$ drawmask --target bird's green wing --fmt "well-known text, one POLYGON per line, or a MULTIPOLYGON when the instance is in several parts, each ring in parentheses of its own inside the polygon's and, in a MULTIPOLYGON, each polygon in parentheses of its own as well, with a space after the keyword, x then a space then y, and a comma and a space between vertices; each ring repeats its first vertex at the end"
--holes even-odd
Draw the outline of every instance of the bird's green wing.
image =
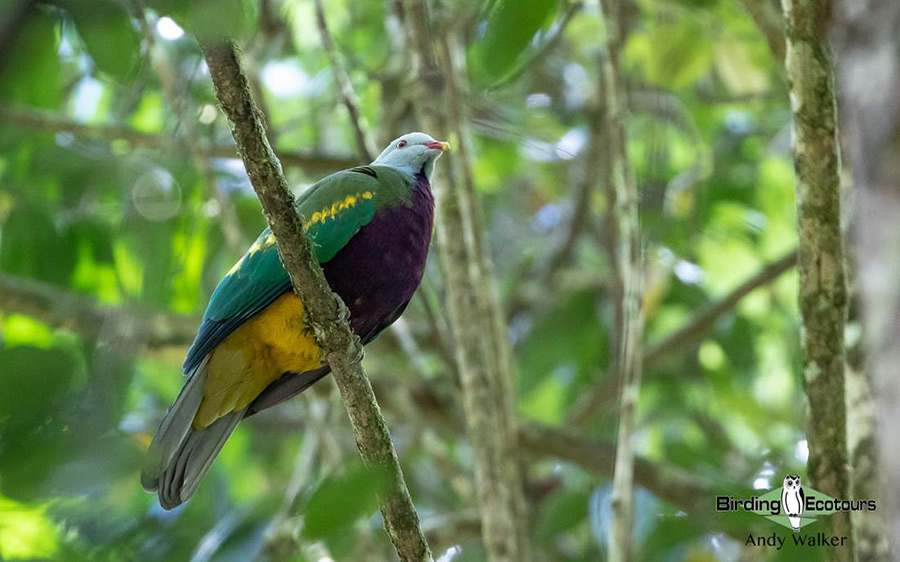
MULTIPOLYGON (((334 174, 320 180, 297 199, 297 206, 308 234, 315 245, 315 252, 320 263, 327 263, 343 248, 356 232, 371 221, 377 209, 383 206, 395 204, 403 199, 403 183, 409 181, 393 169, 377 166, 363 166, 334 174)), ((202 324, 185 360, 184 371, 189 372, 236 328, 261 311, 290 288, 290 280, 279 259, 274 234, 267 228, 222 280, 211 296, 202 324)))

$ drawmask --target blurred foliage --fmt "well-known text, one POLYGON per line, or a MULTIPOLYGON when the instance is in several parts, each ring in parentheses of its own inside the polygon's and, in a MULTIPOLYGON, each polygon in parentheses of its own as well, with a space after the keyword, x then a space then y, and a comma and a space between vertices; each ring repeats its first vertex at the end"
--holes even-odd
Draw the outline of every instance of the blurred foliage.
MULTIPOLYGON (((288 179, 300 192, 336 160, 354 159, 354 136, 317 34, 311 0, 146 0, 146 14, 138 18, 131 2, 58 0, 34 3, 10 2, 0 17, 19 19, 0 43, 0 273, 39 281, 112 307, 200 315, 216 282, 239 256, 223 233, 229 205, 245 241, 265 225, 240 163, 214 147, 230 147, 230 130, 217 110, 194 34, 235 36, 242 44, 255 95, 260 96, 278 152, 309 154, 319 167, 288 166, 288 179), (23 118, 36 108, 83 127, 23 118)), ((180 364, 189 342, 148 349, 141 333, 111 314, 97 341, 8 309, 0 311, 0 559, 245 560, 265 553, 278 558, 274 520, 300 526, 298 560, 319 560, 324 549, 340 560, 388 560, 391 552, 374 501, 378 479, 361 471, 346 418, 328 379, 304 396, 241 425, 191 503, 168 513, 138 487, 141 454, 164 411, 181 387, 180 364)), ((586 163, 589 116, 594 110, 604 27, 592 1, 559 28, 569 3, 559 0, 440 2, 435 30, 466 44, 471 86, 464 91, 476 148, 475 173, 488 220, 488 231, 517 361, 519 410, 524 417, 610 441, 615 434, 615 394, 608 396, 587 423, 569 419, 586 397, 607 382, 613 324, 603 186, 598 187, 569 261, 543 276, 542 269, 566 237, 586 163)), ((796 244, 788 100, 775 60, 739 3, 722 0, 626 2, 624 61, 630 98, 629 146, 641 192, 641 217, 647 257, 647 344, 651 348, 796 244)), ((749 295, 716 321, 712 331, 649 365, 639 411, 638 453, 646 459, 679 467, 726 490, 764 489, 805 464, 797 341, 796 274, 789 272, 749 295)), ((328 1, 325 12, 378 144, 416 127, 410 109, 409 48, 396 2, 328 1)), ((607 479, 576 464, 543 457, 529 464, 534 519, 536 551, 547 560, 597 560, 602 556, 609 506, 607 479)), ((426 420, 401 396, 388 416, 414 500, 425 523, 475 506, 469 445, 460 434, 426 420)), ((689 516, 647 490, 639 490, 636 527, 643 560, 728 560, 744 550, 742 532, 689 516)), ((426 380, 453 397, 452 376, 423 300, 416 298, 404 316, 420 349, 414 363, 390 335, 372 345, 365 362, 374 380, 387 380, 397 394, 426 380)), ((478 536, 444 530, 436 555, 459 544, 453 561, 483 560, 478 536)), ((432 258, 427 281, 439 300, 440 276, 432 258)), ((762 560, 775 552, 749 548, 743 555, 762 560)))
POLYGON ((554 7, 558 2, 554 0, 526 0, 522 1, 498 0, 483 24, 486 28, 483 35, 471 47, 475 71, 491 78, 498 78, 508 71, 528 45, 538 30, 543 26, 554 7))

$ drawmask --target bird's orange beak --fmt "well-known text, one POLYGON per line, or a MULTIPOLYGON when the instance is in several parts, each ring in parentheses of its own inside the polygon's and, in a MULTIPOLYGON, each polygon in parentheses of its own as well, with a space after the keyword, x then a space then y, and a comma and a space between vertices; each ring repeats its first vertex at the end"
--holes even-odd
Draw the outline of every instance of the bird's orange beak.
POLYGON ((451 149, 451 145, 447 142, 443 141, 431 141, 427 143, 426 142, 425 146, 430 149, 443 151, 447 151, 451 149))

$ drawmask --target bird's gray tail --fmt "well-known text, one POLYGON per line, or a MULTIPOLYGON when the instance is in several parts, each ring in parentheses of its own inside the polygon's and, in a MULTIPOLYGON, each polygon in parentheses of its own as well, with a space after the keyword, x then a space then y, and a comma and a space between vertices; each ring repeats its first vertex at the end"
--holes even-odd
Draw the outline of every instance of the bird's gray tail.
POLYGON ((244 415, 246 409, 232 412, 220 418, 208 427, 199 430, 192 427, 192 423, 200 404, 208 371, 208 357, 192 371, 187 382, 175 402, 168 410, 150 446, 141 474, 141 483, 144 489, 150 492, 157 492, 161 506, 165 509, 173 509, 190 498, 224 444, 244 415))

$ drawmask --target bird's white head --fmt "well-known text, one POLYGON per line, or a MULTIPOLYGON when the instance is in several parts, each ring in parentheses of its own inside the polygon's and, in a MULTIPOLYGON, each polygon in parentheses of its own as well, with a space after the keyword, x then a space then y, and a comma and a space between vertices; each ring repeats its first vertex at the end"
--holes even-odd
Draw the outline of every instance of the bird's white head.
POLYGON ((436 140, 427 134, 419 132, 410 132, 392 141, 372 163, 374 164, 390 166, 413 175, 420 172, 424 173, 430 181, 435 162, 443 152, 450 149, 449 143, 436 140))

